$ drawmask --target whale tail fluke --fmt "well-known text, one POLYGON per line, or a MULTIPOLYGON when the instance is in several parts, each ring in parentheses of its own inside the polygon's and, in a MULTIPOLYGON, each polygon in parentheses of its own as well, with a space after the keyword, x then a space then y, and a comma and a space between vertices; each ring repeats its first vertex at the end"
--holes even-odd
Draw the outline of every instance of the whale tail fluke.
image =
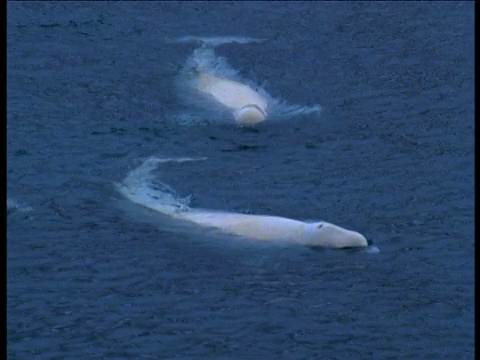
POLYGON ((126 178, 120 183, 115 183, 117 190, 127 198, 133 202, 146 207, 160 212, 164 214, 174 216, 180 212, 187 210, 190 197, 182 198, 177 195, 174 190, 167 185, 155 179, 152 173, 161 163, 176 162, 201 161, 206 159, 206 157, 190 157, 168 158, 151 157, 147 159, 138 167, 129 172, 126 178))
POLYGON ((183 36, 185 37, 180 37, 166 40, 167 43, 176 43, 195 42, 199 43, 203 46, 212 47, 218 46, 224 44, 233 43, 242 44, 253 43, 257 43, 265 41, 265 39, 256 38, 239 36, 229 36, 211 37, 189 36, 183 36))

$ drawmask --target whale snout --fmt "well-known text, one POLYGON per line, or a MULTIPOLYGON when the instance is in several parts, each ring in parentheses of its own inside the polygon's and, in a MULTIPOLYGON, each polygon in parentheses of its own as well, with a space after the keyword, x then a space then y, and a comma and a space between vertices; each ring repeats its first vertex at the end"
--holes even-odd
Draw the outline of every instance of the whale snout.
POLYGON ((267 116, 266 112, 257 105, 253 104, 242 106, 242 107, 234 112, 234 117, 236 122, 243 125, 254 125, 265 121, 267 116))

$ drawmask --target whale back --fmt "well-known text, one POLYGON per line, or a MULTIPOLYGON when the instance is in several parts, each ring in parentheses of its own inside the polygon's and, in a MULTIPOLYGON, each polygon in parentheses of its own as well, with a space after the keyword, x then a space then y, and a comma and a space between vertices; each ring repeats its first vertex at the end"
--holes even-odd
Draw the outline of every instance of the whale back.
POLYGON ((227 233, 258 240, 265 240, 269 241, 276 240, 280 241, 285 240, 300 242, 305 233, 305 223, 295 220, 281 217, 264 215, 255 215, 196 209, 191 209, 180 214, 181 218, 188 220, 200 225, 215 228, 227 233))

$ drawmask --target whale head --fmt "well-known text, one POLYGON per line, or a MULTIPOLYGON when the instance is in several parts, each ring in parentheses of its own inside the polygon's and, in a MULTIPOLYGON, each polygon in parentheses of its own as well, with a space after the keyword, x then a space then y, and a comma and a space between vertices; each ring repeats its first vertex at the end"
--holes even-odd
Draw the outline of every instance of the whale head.
POLYGON ((306 245, 311 246, 318 246, 330 248, 345 248, 366 247, 372 244, 364 236, 357 232, 345 229, 339 226, 326 222, 307 223, 307 236, 306 245))
POLYGON ((234 117, 236 122, 242 125, 254 125, 262 122, 266 120, 267 115, 265 111, 258 106, 254 104, 250 104, 243 106, 234 112, 234 117))

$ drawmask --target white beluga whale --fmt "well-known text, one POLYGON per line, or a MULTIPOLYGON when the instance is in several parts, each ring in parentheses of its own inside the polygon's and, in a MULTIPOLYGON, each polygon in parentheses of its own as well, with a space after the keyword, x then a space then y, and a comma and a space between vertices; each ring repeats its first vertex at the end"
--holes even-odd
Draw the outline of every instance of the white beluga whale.
POLYGON ((200 160, 205 159, 181 158, 171 159, 149 158, 138 167, 130 172, 121 184, 116 184, 118 190, 128 199, 135 203, 177 219, 189 221, 201 226, 217 229, 225 233, 256 240, 269 241, 286 241, 314 247, 337 248, 360 248, 367 247, 372 244, 361 234, 324 221, 310 223, 278 216, 245 214, 212 210, 192 208, 188 206, 188 201, 177 196, 169 186, 155 180, 152 173, 161 163, 172 162, 180 162, 200 160))
POLYGON ((168 41, 172 43, 195 42, 200 44, 187 60, 185 66, 178 76, 177 85, 179 95, 187 103, 199 107, 203 107, 206 111, 205 117, 224 117, 225 110, 231 114, 236 122, 241 125, 255 125, 263 122, 269 118, 278 119, 302 114, 317 113, 322 109, 319 105, 309 106, 288 105, 271 97, 263 88, 248 80, 243 79, 236 70, 231 67, 225 59, 215 54, 215 47, 223 44, 234 43, 242 44, 255 43, 260 43, 266 40, 246 37, 198 37, 189 36, 168 41))

